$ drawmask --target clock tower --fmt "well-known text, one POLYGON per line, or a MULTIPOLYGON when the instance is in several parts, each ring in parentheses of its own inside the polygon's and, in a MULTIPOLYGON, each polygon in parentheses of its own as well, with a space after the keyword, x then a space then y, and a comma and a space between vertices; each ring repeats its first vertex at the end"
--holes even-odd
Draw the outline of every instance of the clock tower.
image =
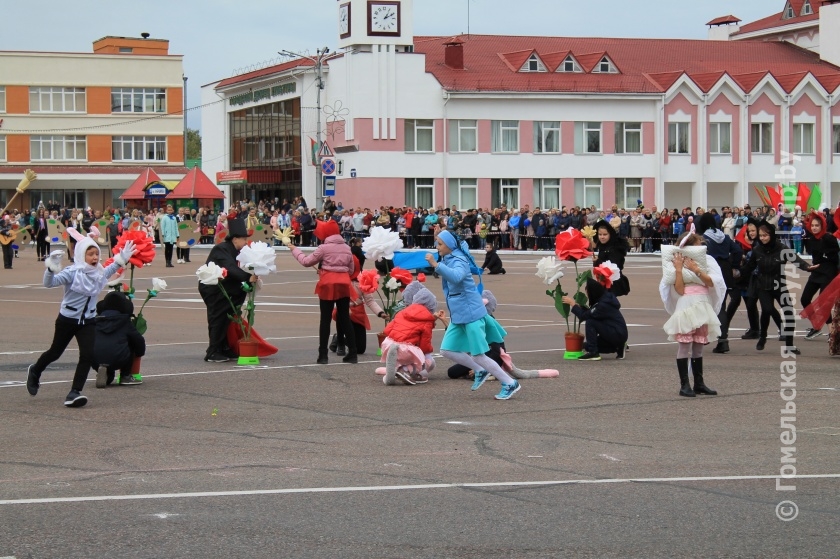
POLYGON ((413 43, 413 0, 337 0, 338 20, 339 48, 356 48, 383 45, 398 47, 411 47, 413 43))

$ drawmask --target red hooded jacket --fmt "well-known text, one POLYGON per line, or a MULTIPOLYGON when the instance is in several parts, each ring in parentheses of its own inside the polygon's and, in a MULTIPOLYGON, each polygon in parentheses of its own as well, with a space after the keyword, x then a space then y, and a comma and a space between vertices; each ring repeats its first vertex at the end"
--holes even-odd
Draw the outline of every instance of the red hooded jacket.
POLYGON ((425 306, 418 304, 411 304, 397 314, 393 320, 387 325, 384 331, 385 335, 397 342, 415 345, 420 348, 423 353, 433 353, 432 334, 436 318, 425 306))

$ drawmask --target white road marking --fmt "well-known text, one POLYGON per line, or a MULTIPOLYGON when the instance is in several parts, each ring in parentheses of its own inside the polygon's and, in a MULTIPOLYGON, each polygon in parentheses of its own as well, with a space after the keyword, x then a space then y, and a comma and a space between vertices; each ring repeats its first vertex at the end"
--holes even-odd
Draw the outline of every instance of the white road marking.
POLYGON ((601 454, 598 456, 607 459, 611 461, 617 462, 621 462, 621 460, 617 458, 610 456, 606 454, 601 454))
MULTIPOLYGON (((590 479, 473 483, 453 483, 383 486, 318 487, 252 490, 146 494, 85 496, 77 497, 18 499, 0 500, 0 506, 9 505, 42 504, 142 500, 152 500, 182 498, 229 497, 242 496, 294 494, 334 493, 396 491, 434 489, 485 488, 507 488, 570 485, 595 485, 641 483, 674 483, 746 481, 771 480, 782 479, 779 475, 744 475, 737 476, 634 478, 590 479)), ((783 478, 789 481, 793 479, 840 479, 840 474, 811 474, 783 478)))

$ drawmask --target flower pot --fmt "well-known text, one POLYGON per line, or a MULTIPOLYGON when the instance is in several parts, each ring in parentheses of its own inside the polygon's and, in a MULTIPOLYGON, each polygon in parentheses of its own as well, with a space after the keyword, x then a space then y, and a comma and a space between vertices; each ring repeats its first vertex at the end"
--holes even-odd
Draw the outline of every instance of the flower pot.
POLYGON ((566 352, 565 352, 564 359, 577 359, 583 354, 583 348, 584 336, 578 333, 568 332, 565 335, 566 352))
POLYGON ((136 375, 140 374, 141 364, 141 357, 134 357, 133 359, 131 368, 130 372, 132 375, 136 375))
POLYGON ((377 335, 378 345, 377 355, 381 357, 382 353, 381 347, 383 342, 387 336, 385 335, 384 331, 376 334, 377 335))
POLYGON ((239 340, 239 356, 238 365, 259 365, 259 359, 258 355, 259 345, 258 340, 244 339, 239 340))

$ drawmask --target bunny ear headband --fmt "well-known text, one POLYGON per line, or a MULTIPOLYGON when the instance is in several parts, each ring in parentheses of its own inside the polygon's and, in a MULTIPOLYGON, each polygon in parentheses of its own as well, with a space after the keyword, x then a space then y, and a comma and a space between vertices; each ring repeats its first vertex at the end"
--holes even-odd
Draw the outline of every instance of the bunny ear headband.
MULTIPOLYGON (((67 234, 71 236, 76 242, 83 240, 86 236, 81 234, 74 227, 70 227, 66 229, 67 234)), ((100 234, 99 230, 94 226, 92 226, 89 233, 87 236, 93 239, 99 238, 100 234)))
POLYGON ((689 234, 684 237, 680 243, 679 248, 683 248, 687 241, 687 240, 691 234, 695 234, 696 232, 695 225, 692 221, 689 231, 689 234))

